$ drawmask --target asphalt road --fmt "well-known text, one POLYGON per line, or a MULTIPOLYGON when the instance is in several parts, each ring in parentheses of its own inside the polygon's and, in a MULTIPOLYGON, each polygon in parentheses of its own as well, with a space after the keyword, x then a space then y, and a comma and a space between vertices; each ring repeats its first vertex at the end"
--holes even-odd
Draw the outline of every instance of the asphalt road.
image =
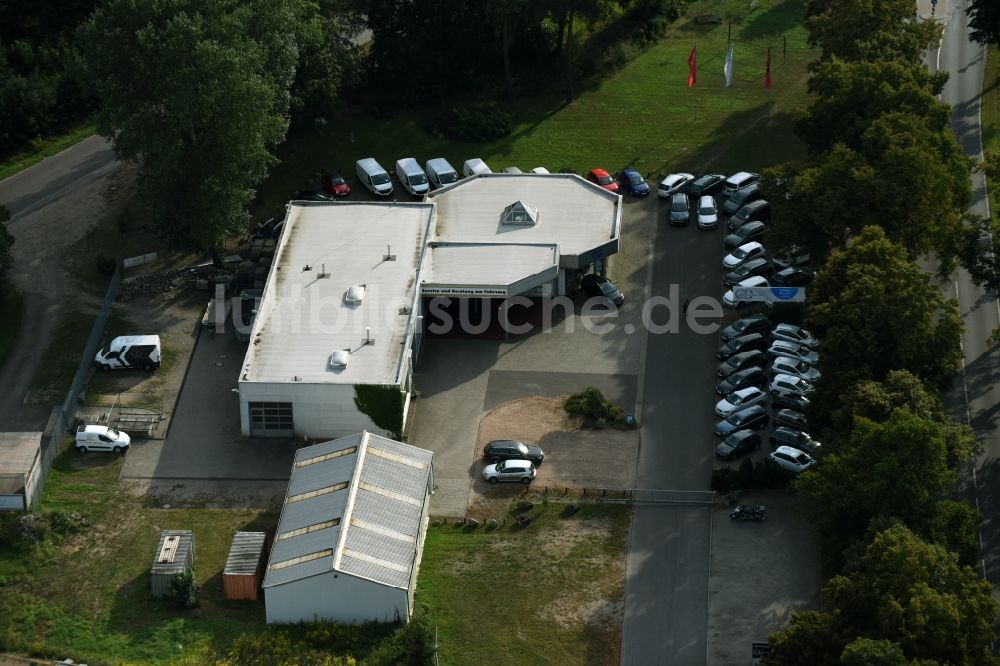
MULTIPOLYGON (((1000 581, 1000 433, 997 421, 1000 415, 1000 348, 987 340, 1000 321, 1000 305, 995 294, 974 285, 965 271, 958 271, 944 291, 958 300, 965 327, 962 339, 964 367, 946 396, 946 403, 955 418, 972 424, 983 451, 963 474, 960 482, 963 490, 976 504, 983 515, 981 527, 982 551, 981 572, 993 585, 994 597, 1000 599, 997 586, 1000 581)), ((941 94, 942 101, 952 106, 952 126, 966 154, 981 159, 980 102, 986 58, 986 49, 969 40, 964 2, 960 1, 946 6, 944 35, 939 52, 931 54, 929 65, 932 71, 948 71, 950 78, 941 94)), ((990 215, 985 178, 980 172, 973 175, 974 196, 970 212, 985 216, 990 215)))
MULTIPOLYGON (((706 663, 711 521, 711 506, 637 505, 632 524, 627 571, 622 663, 627 665, 652 664, 688 665, 706 663)), ((709 489, 713 459, 714 356, 718 343, 718 334, 697 334, 682 323, 678 334, 650 334, 647 340, 641 418, 641 444, 636 485, 643 489, 703 491, 709 489)), ((678 228, 659 223, 653 256, 652 295, 668 296, 670 285, 679 285, 681 297, 721 296, 721 259, 724 255, 724 230, 702 231, 694 225, 678 228)))

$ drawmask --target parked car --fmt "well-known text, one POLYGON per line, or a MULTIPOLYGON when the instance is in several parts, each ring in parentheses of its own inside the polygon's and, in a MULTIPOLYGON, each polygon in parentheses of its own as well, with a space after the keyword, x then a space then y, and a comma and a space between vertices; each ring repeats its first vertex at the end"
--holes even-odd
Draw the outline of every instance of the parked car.
POLYGON ((325 191, 337 198, 342 198, 350 195, 350 187, 346 180, 342 175, 338 174, 331 175, 327 174, 323 174, 321 181, 322 186, 325 191))
POLYGON ((801 360, 797 360, 785 357, 776 357, 769 368, 773 376, 783 374, 798 377, 810 382, 816 382, 822 374, 808 362, 801 360))
POLYGON ((770 332, 771 328, 771 321, 765 314, 754 314, 740 319, 726 327, 721 334, 721 339, 727 342, 737 337, 751 333, 761 333, 770 332))
POLYGON ((781 356, 798 360, 803 360, 815 366, 819 360, 819 354, 807 346, 785 340, 774 340, 767 351, 773 356, 781 356))
POLYGON ((786 470, 796 473, 800 473, 815 464, 816 461, 806 453, 791 447, 785 446, 781 446, 769 455, 770 459, 786 470))
POLYGON ((821 448, 821 443, 815 440, 807 433, 797 429, 786 427, 778 427, 774 429, 769 437, 769 442, 773 448, 777 448, 781 446, 787 446, 810 453, 814 453, 821 448))
POLYGON ((804 429, 807 425, 807 419, 804 413, 791 409, 781 409, 776 412, 774 419, 774 425, 777 427, 781 426, 799 430, 804 429))
POLYGON ((729 415, 726 419, 716 423, 714 431, 717 437, 726 437, 736 431, 745 429, 758 430, 765 428, 769 424, 770 418, 764 405, 757 404, 729 415))
POLYGON ((743 263, 754 259, 764 257, 766 253, 764 246, 759 241, 751 241, 737 247, 724 257, 722 263, 723 270, 731 271, 743 263))
POLYGON ((663 179, 657 186, 657 197, 670 197, 675 193, 684 191, 695 178, 692 174, 682 172, 670 174, 663 179))
POLYGON ((721 359, 727 359, 738 353, 753 350, 762 350, 767 348, 767 338, 760 333, 750 333, 739 337, 733 338, 723 344, 717 352, 717 357, 721 359))
POLYGON ((581 175, 580 172, 572 168, 566 168, 560 169, 559 174, 567 174, 579 176, 581 175))
POLYGON ((721 207, 722 214, 733 215, 743 206, 752 201, 762 198, 763 195, 759 185, 755 184, 732 195, 727 195, 728 197, 723 203, 721 207))
POLYGON ((789 409, 801 412, 805 411, 808 407, 810 403, 809 399, 805 396, 797 392, 781 390, 776 392, 772 393, 772 405, 774 409, 789 409))
POLYGON ((699 177, 690 183, 687 189, 688 194, 693 197, 705 195, 713 195, 721 190, 723 181, 725 180, 725 176, 721 174, 707 174, 699 177))
POLYGON ((726 247, 735 248, 752 241, 760 241, 763 237, 767 229, 767 225, 759 221, 755 221, 746 224, 727 236, 725 240, 726 247))
POLYGON ((806 287, 812 282, 813 274, 811 270, 799 267, 789 267, 776 272, 773 279, 776 286, 797 287, 806 287))
POLYGON ((430 185, 427 175, 421 167, 415 158, 407 157, 396 160, 395 169, 397 178, 403 186, 406 191, 415 196, 421 196, 430 192, 430 185))
POLYGON ((796 325, 784 323, 778 323, 772 330, 772 337, 777 340, 785 340, 807 346, 812 349, 817 348, 820 343, 808 330, 796 325))
POLYGON ((618 185, 613 178, 605 169, 599 168, 594 168, 589 171, 587 175, 587 180, 600 186, 609 191, 617 193, 618 191, 618 185))
POLYGON ((689 223, 690 209, 690 204, 687 195, 683 193, 676 193, 671 197, 671 201, 668 214, 669 223, 672 225, 685 225, 689 223))
POLYGON ((435 158, 428 160, 425 164, 425 172, 432 187, 436 188, 440 188, 458 181, 459 175, 452 165, 444 158, 435 158))
POLYGON ((747 388, 734 391, 715 404, 715 415, 725 418, 734 412, 744 409, 753 405, 761 405, 767 402, 767 394, 755 386, 748 386, 747 388))
POLYGON ((814 391, 814 386, 806 380, 792 375, 784 374, 780 374, 773 377, 769 387, 772 392, 781 391, 788 391, 797 392, 803 395, 807 395, 814 391))
POLYGON ((758 258, 743 262, 734 269, 725 275, 723 281, 725 285, 732 286, 749 277, 758 276, 768 277, 774 269, 764 256, 758 258))
POLYGON ((647 196, 650 192, 650 187, 643 177, 637 170, 631 168, 627 168, 622 170, 619 176, 619 183, 621 189, 637 197, 642 197, 647 196))
POLYGON ((583 277, 581 281, 581 287, 586 294, 591 297, 601 297, 605 298, 613 303, 617 306, 621 306, 624 301, 624 295, 609 279, 603 276, 595 274, 588 274, 583 277))
POLYGON ((757 184, 759 180, 759 174, 748 172, 739 172, 727 178, 723 183, 722 190, 724 195, 731 196, 737 192, 747 189, 757 184))
POLYGON ((483 458, 488 461, 495 463, 504 460, 528 460, 537 466, 544 461, 544 452, 540 447, 527 445, 517 440, 493 440, 484 447, 483 458))
POLYGON ((518 167, 514 166, 510 166, 503 169, 502 173, 515 174, 521 174, 524 172, 518 167))
POLYGON ((551 173, 547 168, 543 167, 535 167, 531 169, 531 173, 536 174, 547 175, 551 173))
POLYGON ((809 252, 803 249, 793 245, 788 248, 773 259, 775 269, 779 271, 791 267, 802 267, 810 265, 811 261, 811 256, 809 252))
POLYGON ((735 432, 727 437, 716 446, 716 456, 722 459, 730 461, 735 459, 740 456, 759 449, 761 442, 760 434, 751 430, 741 430, 735 432))
POLYGON ((763 367, 759 366, 749 366, 732 373, 717 384, 715 392, 721 396, 727 396, 740 390, 752 387, 762 387, 767 383, 767 379, 763 367))
POLYGON ((387 197, 393 194, 393 187, 388 172, 372 157, 359 159, 356 163, 356 175, 360 183, 377 196, 387 197))
POLYGON ((722 302, 724 306, 729 308, 738 309, 743 307, 750 303, 749 301, 738 300, 735 295, 735 289, 742 287, 769 287, 767 279, 762 276, 754 276, 741 281, 723 294, 722 302))
POLYGON ((536 474, 535 466, 528 460, 511 459, 488 465, 484 469, 482 475, 487 482, 494 484, 501 482, 520 482, 528 485, 534 478, 536 474))
POLYGON ((292 195, 291 200, 294 201, 301 201, 324 202, 333 201, 334 197, 325 193, 314 190, 299 190, 292 195))
POLYGON ((95 354, 94 363, 97 370, 104 371, 115 369, 142 369, 150 371, 160 367, 162 350, 161 341, 159 335, 137 335, 133 336, 117 336, 95 354))
POLYGON ((763 351, 759 350, 748 350, 733 355, 723 362, 719 364, 717 375, 721 378, 726 378, 736 372, 750 367, 761 366, 765 363, 766 357, 763 351))
POLYGON ((480 158, 470 158, 463 163, 462 174, 466 178, 484 174, 488 174, 493 173, 491 168, 480 158))
POLYGON ((77 428, 75 440, 75 449, 82 454, 91 451, 109 451, 117 454, 126 451, 130 445, 130 436, 124 432, 107 426, 95 425, 81 425, 77 428))
POLYGON ((765 199, 757 199, 746 204, 739 208, 728 221, 727 226, 730 230, 734 230, 751 221, 756 221, 769 222, 771 217, 771 206, 765 199))
POLYGON ((708 230, 717 228, 718 223, 718 213, 716 203, 714 197, 710 195, 703 195, 698 199, 697 218, 699 228, 708 230))

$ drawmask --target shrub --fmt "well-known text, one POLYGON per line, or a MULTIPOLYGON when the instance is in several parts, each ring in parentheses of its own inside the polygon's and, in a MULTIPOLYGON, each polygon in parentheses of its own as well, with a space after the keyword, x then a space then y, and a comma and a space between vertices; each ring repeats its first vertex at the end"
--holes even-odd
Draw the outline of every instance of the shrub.
POLYGON ((711 481, 711 487, 714 492, 728 492, 741 486, 737 470, 728 467, 713 469, 711 481))
POLYGON ((467 109, 454 109, 444 117, 439 120, 438 126, 442 134, 447 138, 453 140, 481 143, 494 141, 510 134, 514 128, 514 123, 512 115, 504 110, 494 106, 486 106, 467 109))
POLYGON ((188 609, 196 607, 199 603, 199 598, 200 586, 195 578, 193 571, 189 570, 174 575, 172 580, 168 598, 177 606, 184 609, 188 609))
POLYGON ((98 254, 95 261, 97 270, 102 274, 110 276, 113 275, 117 267, 117 261, 114 257, 102 254, 98 254))
POLYGON ((754 487, 769 489, 785 488, 789 485, 794 475, 790 472, 782 468, 769 458, 765 458, 754 465, 753 476, 753 483, 754 487))
POLYGON ((737 476, 741 486, 747 488, 754 486, 755 476, 754 464, 750 458, 744 458, 739 467, 737 476))

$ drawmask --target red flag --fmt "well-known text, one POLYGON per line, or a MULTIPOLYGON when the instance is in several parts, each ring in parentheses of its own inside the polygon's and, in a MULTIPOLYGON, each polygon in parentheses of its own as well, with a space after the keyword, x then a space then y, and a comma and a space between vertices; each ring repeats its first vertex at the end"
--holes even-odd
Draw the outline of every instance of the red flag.
POLYGON ((764 83, 765 89, 770 89, 772 85, 771 68, 771 48, 768 46, 767 53, 766 67, 765 78, 764 83))
POLYGON ((690 53, 688 60, 689 69, 688 86, 690 89, 695 84, 696 80, 696 45, 690 53))

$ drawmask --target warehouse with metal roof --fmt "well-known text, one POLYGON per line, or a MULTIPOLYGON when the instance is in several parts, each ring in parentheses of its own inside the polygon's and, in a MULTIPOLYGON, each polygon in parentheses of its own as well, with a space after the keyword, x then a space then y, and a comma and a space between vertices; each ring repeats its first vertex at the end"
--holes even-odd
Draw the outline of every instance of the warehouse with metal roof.
POLYGON ((268 623, 290 623, 323 619, 346 623, 408 619, 412 613, 414 592, 427 523, 428 499, 434 485, 431 452, 367 432, 302 448, 296 452, 288 488, 263 582, 268 623))

